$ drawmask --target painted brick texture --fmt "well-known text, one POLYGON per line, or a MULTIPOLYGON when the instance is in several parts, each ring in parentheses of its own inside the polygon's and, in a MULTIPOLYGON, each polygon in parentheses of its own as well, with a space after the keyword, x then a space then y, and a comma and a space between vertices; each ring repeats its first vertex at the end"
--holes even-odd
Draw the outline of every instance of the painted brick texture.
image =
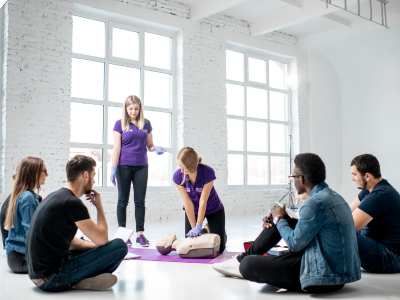
MULTIPOLYGON (((5 135, 4 154, 5 193, 0 198, 1 203, 10 192, 12 185, 11 176, 20 160, 29 155, 38 156, 44 159, 50 174, 41 193, 44 196, 65 184, 65 164, 69 157, 72 24, 72 1, 62 0, 51 1, 29 0, 13 0, 5 6, 7 19, 6 42, 3 51, 5 59, 3 69, 6 69, 5 86, 7 92, 3 104, 3 123, 5 135)), ((226 118, 225 59, 226 41, 213 35, 212 31, 213 27, 220 27, 246 35, 250 34, 249 24, 245 21, 219 14, 199 21, 200 29, 196 31, 183 30, 177 36, 176 93, 177 97, 176 130, 178 151, 182 146, 190 146, 196 149, 206 163, 214 168, 217 178, 215 184, 228 216, 259 214, 267 211, 276 199, 284 194, 285 190, 248 190, 232 191, 227 188, 227 127, 226 118)), ((148 190, 146 201, 146 221, 183 219, 182 201, 175 188, 163 191, 148 190)), ((132 0, 109 0, 122 2, 186 18, 190 17, 189 5, 166 0, 156 1, 132 0)), ((116 211, 117 195, 116 191, 102 192, 103 204, 108 222, 116 225, 116 211)), ((272 33, 261 38, 293 47, 297 47, 296 37, 279 33, 272 33)), ((134 202, 131 195, 127 218, 128 224, 135 225, 134 210, 134 202)), ((305 82, 301 91, 303 99, 302 105, 308 105, 305 82)), ((94 207, 87 205, 94 220, 96 216, 94 207)), ((293 110, 297 115, 300 109, 293 110)), ((303 136, 308 137, 308 131, 303 136)))

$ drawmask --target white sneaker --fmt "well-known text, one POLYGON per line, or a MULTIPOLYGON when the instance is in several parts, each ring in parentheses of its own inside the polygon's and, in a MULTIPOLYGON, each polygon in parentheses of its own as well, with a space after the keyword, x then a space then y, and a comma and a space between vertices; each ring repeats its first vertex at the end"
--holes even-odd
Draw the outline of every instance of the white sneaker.
POLYGON ((231 259, 222 263, 216 263, 212 265, 212 268, 218 272, 226 276, 235 277, 241 278, 244 279, 240 272, 239 268, 240 264, 236 258, 237 257, 235 257, 231 259))
POLYGON ((97 276, 90 278, 83 279, 83 280, 79 282, 75 285, 75 289, 80 290, 99 290, 97 291, 104 290, 110 288, 117 283, 117 276, 114 275, 109 273, 104 273, 97 276))

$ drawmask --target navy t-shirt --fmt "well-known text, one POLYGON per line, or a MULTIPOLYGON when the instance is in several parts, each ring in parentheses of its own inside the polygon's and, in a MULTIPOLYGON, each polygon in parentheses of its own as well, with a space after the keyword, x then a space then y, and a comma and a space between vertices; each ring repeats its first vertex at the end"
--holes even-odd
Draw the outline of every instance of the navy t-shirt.
POLYGON ((361 230, 363 235, 373 239, 378 242, 395 247, 400 251, 400 194, 387 182, 389 181, 382 179, 374 188, 371 193, 367 190, 364 190, 359 193, 358 197, 361 202, 358 208, 365 212, 374 219, 361 230))

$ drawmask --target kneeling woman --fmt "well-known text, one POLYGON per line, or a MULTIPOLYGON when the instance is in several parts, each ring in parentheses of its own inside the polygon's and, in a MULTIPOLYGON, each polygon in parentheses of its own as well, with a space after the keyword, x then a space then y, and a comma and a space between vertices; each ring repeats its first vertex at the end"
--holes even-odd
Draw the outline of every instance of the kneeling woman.
POLYGON ((26 238, 32 217, 42 198, 33 191, 35 190, 39 191, 41 186, 45 183, 45 178, 48 176, 45 164, 42 159, 34 157, 25 157, 17 167, 17 172, 13 177, 15 181, 11 194, 3 204, 1 218, 4 227, 2 231, 5 242, 5 246, 9 268, 16 273, 28 273, 27 263, 25 257, 25 248, 26 238))
POLYGON ((219 235, 221 239, 220 254, 225 250, 226 237, 225 232, 225 215, 224 208, 214 187, 213 183, 216 178, 214 170, 209 166, 202 163, 202 159, 193 148, 185 147, 180 150, 177 158, 180 169, 175 172, 173 179, 182 197, 185 211, 185 232, 187 237, 194 237, 200 235, 204 218, 207 218, 210 233, 214 233, 219 235))

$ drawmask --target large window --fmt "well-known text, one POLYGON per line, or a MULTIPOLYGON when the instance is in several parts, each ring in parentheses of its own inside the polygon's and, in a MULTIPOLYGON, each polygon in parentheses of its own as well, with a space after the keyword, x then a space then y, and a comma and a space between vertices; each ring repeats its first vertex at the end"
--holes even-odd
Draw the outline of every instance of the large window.
POLYGON ((97 169, 96 186, 112 187, 109 177, 111 168, 111 160, 113 145, 113 127, 116 121, 121 119, 123 102, 130 95, 136 95, 143 101, 145 118, 151 122, 153 129, 154 144, 163 146, 167 151, 164 155, 158 156, 154 153, 148 153, 149 167, 149 186, 171 186, 171 157, 174 148, 172 135, 173 93, 173 37, 167 34, 124 25, 77 16, 73 16, 73 49, 72 70, 70 155, 83 154, 93 157, 97 163, 97 169))
POLYGON ((284 184, 288 182, 287 177, 289 170, 289 127, 290 123, 289 116, 288 90, 286 85, 287 69, 286 63, 269 58, 240 51, 226 50, 226 75, 227 102, 228 152, 228 185, 233 186, 251 185, 265 187, 284 184))

